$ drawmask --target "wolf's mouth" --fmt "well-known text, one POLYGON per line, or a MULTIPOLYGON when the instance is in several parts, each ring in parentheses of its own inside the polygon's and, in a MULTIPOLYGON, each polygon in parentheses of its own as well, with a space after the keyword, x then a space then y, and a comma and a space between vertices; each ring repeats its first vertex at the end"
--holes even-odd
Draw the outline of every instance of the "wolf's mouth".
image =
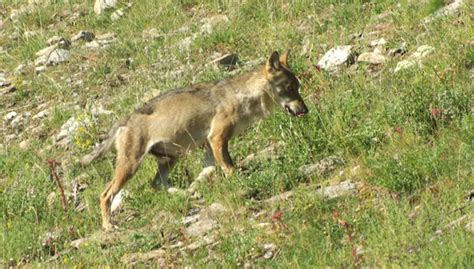
POLYGON ((285 105, 284 107, 287 113, 293 116, 297 116, 300 117, 305 115, 306 113, 307 112, 303 111, 297 113, 292 110, 289 106, 285 105))

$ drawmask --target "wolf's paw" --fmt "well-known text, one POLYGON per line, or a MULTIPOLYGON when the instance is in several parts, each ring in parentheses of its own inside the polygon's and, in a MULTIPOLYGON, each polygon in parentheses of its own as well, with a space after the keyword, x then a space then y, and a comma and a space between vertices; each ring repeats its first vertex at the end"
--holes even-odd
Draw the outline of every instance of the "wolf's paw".
POLYGON ((113 224, 109 222, 110 223, 103 223, 102 227, 105 232, 112 232, 116 230, 118 230, 119 227, 117 225, 113 225, 113 224))

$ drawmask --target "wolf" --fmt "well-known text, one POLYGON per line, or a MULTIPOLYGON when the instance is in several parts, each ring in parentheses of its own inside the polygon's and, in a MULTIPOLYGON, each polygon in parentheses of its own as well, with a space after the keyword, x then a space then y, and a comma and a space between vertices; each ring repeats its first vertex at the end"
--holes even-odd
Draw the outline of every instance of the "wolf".
POLYGON ((218 164, 226 176, 230 176, 235 169, 228 148, 228 144, 231 137, 242 132, 255 122, 269 116, 276 106, 280 106, 293 116, 302 116, 308 113, 308 109, 299 93, 300 82, 290 68, 288 62, 288 51, 280 56, 275 50, 264 65, 246 73, 220 81, 196 84, 170 91, 153 98, 126 118, 113 126, 109 133, 108 138, 89 154, 80 159, 81 165, 88 165, 95 159, 101 157, 114 146, 117 152, 114 176, 100 196, 100 203, 102 218, 102 227, 106 230, 112 230, 116 227, 111 224, 111 204, 115 196, 120 192, 124 185, 136 172, 145 156, 149 153, 157 158, 158 168, 152 184, 156 189, 162 186, 169 187, 168 175, 178 159, 191 149, 202 146, 205 150, 205 163, 203 173, 218 164))

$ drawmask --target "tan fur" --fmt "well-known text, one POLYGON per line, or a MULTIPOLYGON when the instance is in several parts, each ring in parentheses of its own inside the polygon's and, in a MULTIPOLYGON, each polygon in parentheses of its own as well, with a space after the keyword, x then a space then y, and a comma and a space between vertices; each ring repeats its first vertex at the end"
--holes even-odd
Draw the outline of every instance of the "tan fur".
POLYGON ((153 183, 154 187, 169 186, 168 175, 178 158, 188 151, 196 147, 204 146, 206 153, 206 161, 205 168, 216 164, 221 167, 227 176, 233 173, 234 167, 228 149, 228 142, 232 136, 242 132, 254 122, 269 116, 274 107, 279 104, 291 114, 300 116, 309 112, 298 92, 299 82, 289 69, 287 52, 281 56, 274 52, 264 67, 239 76, 218 82, 198 84, 172 91, 154 98, 133 113, 126 119, 115 125, 109 134, 109 138, 92 152, 81 159, 81 163, 85 165, 104 154, 114 145, 117 151, 116 165, 113 178, 101 195, 100 202, 104 229, 109 230, 113 228, 110 219, 110 207, 113 199, 129 179, 134 175, 145 155, 149 153, 157 157, 158 169, 153 183))

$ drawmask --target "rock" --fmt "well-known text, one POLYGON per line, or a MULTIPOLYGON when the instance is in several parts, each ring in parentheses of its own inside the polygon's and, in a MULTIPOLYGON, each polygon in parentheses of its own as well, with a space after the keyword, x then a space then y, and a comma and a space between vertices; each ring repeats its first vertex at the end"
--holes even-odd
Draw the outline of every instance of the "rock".
POLYGON ((21 124, 21 122, 23 118, 21 115, 16 117, 10 122, 12 123, 10 123, 12 128, 16 130, 17 129, 18 129, 21 124))
POLYGON ((8 113, 4 118, 5 122, 8 123, 12 121, 16 116, 17 118, 18 113, 14 111, 12 111, 8 113))
POLYGON ((435 12, 434 14, 430 15, 423 20, 425 24, 429 23, 441 17, 449 16, 457 13, 462 5, 464 1, 465 0, 454 0, 453 2, 448 5, 443 7, 435 12))
POLYGON ((349 61, 352 55, 353 55, 353 50, 352 52, 353 47, 351 45, 347 45, 345 46, 339 46, 331 49, 327 52, 325 54, 319 61, 317 65, 319 68, 324 70, 331 71, 335 71, 341 65, 349 61))
POLYGON ((268 244, 265 244, 263 247, 264 253, 263 258, 266 259, 270 259, 274 257, 275 252, 277 249, 276 245, 272 243, 268 244))
POLYGON ((119 9, 112 13, 110 17, 112 21, 116 21, 117 20, 124 15, 124 12, 122 8, 119 9))
POLYGON ((48 61, 49 55, 43 55, 41 56, 40 56, 36 59, 34 63, 36 67, 37 66, 46 65, 48 61))
POLYGON ((46 66, 42 65, 44 66, 41 66, 35 67, 35 73, 38 74, 42 73, 46 71, 46 66))
POLYGON ((44 56, 49 57, 49 56, 52 52, 58 48, 59 44, 58 43, 51 45, 48 47, 44 48, 34 54, 38 57, 44 56))
POLYGON ((42 119, 48 116, 50 112, 49 109, 44 109, 46 110, 43 110, 39 112, 35 115, 34 114, 33 119, 42 119))
POLYGON ((474 233, 474 221, 470 221, 465 227, 468 232, 474 233))
POLYGON ((117 0, 96 0, 94 7, 94 12, 98 15, 99 15, 105 10, 110 9, 116 6, 117 2, 117 0))
POLYGON ((347 180, 337 185, 333 185, 321 188, 317 190, 316 189, 316 193, 323 195, 325 197, 330 199, 339 197, 344 195, 357 193, 357 184, 349 180, 347 180))
POLYGON ((274 203, 286 200, 293 196, 293 192, 292 191, 288 191, 274 196, 265 200, 265 203, 273 204, 274 203))
POLYGON ((159 31, 159 30, 155 28, 151 28, 151 29, 144 30, 142 33, 142 38, 146 40, 152 40, 157 39, 163 36, 159 31))
POLYGON ((23 140, 23 141, 19 143, 19 147, 22 149, 24 149, 28 148, 29 144, 30 144, 28 140, 23 140))
POLYGON ((230 21, 226 15, 217 15, 212 17, 202 19, 201 21, 203 24, 201 27, 201 32, 209 34, 211 34, 216 26, 220 24, 224 24, 230 21))
POLYGON ((192 243, 181 249, 184 250, 188 250, 193 251, 204 246, 205 246, 216 243, 217 239, 216 236, 212 235, 207 235, 203 237, 203 238, 192 243))
POLYGON ((80 249, 81 246, 86 242, 88 241, 84 238, 80 238, 75 240, 70 243, 70 246, 76 249, 80 249))
POLYGON ((378 40, 374 40, 369 43, 369 46, 372 47, 385 46, 387 42, 386 41, 384 38, 382 38, 378 40))
POLYGON ((114 39, 116 37, 115 33, 111 32, 110 32, 96 36, 96 39, 99 40, 107 40, 114 39))
POLYGON ((187 226, 198 221, 199 221, 199 220, 201 216, 198 214, 193 215, 184 217, 182 223, 183 221, 183 224, 187 226))
POLYGON ((92 42, 90 41, 94 40, 95 36, 92 32, 84 31, 80 31, 80 32, 72 37, 71 40, 73 42, 77 41, 81 39, 87 42, 92 42))
POLYGON ((121 259, 121 262, 127 265, 133 265, 139 263, 149 262, 154 260, 158 260, 159 258, 163 258, 167 255, 165 250, 160 248, 160 249, 149 251, 151 252, 142 253, 138 253, 128 254, 124 255, 121 259))
POLYGON ((55 139, 56 143, 60 142, 64 142, 69 143, 71 139, 71 137, 79 127, 79 122, 73 117, 72 117, 67 120, 67 122, 63 124, 58 135, 57 135, 55 139))
POLYGON ((216 202, 212 204, 207 208, 207 212, 213 216, 215 216, 223 214, 229 212, 229 211, 230 210, 221 204, 216 202))
POLYGON ((299 168, 300 172, 301 172, 307 176, 317 175, 320 176, 325 176, 331 172, 335 169, 337 165, 338 165, 344 162, 338 157, 333 155, 325 158, 314 164, 305 165, 299 168))
POLYGON ((62 49, 58 49, 50 53, 48 58, 47 65, 57 65, 64 62, 68 61, 69 57, 70 57, 70 53, 68 50, 62 49))
POLYGON ((25 64, 20 64, 15 68, 14 73, 18 75, 26 73, 24 71, 24 70, 26 66, 25 64))
POLYGON ((89 42, 85 44, 85 47, 88 49, 93 49, 95 50, 100 49, 101 46, 100 45, 98 42, 99 41, 94 41, 96 40, 89 42))
POLYGON ((217 228, 217 223, 215 220, 205 217, 207 218, 203 218, 196 222, 191 224, 190 226, 185 229, 185 233, 189 236, 200 237, 208 233, 214 229, 217 228))
POLYGON ((5 89, 0 90, 0 95, 2 95, 14 92, 18 89, 13 85, 10 85, 10 86, 3 88, 5 89))
POLYGON ((363 62, 376 65, 381 64, 383 64, 385 61, 385 56, 382 55, 382 54, 374 52, 367 52, 359 55, 357 59, 358 62, 363 62))
POLYGON ((418 48, 416 52, 415 51, 412 55, 411 54, 407 60, 400 61, 397 65, 394 71, 395 73, 401 70, 409 68, 415 65, 421 66, 422 64, 422 59, 426 57, 426 56, 434 51, 433 47, 427 45, 423 45, 418 48))

